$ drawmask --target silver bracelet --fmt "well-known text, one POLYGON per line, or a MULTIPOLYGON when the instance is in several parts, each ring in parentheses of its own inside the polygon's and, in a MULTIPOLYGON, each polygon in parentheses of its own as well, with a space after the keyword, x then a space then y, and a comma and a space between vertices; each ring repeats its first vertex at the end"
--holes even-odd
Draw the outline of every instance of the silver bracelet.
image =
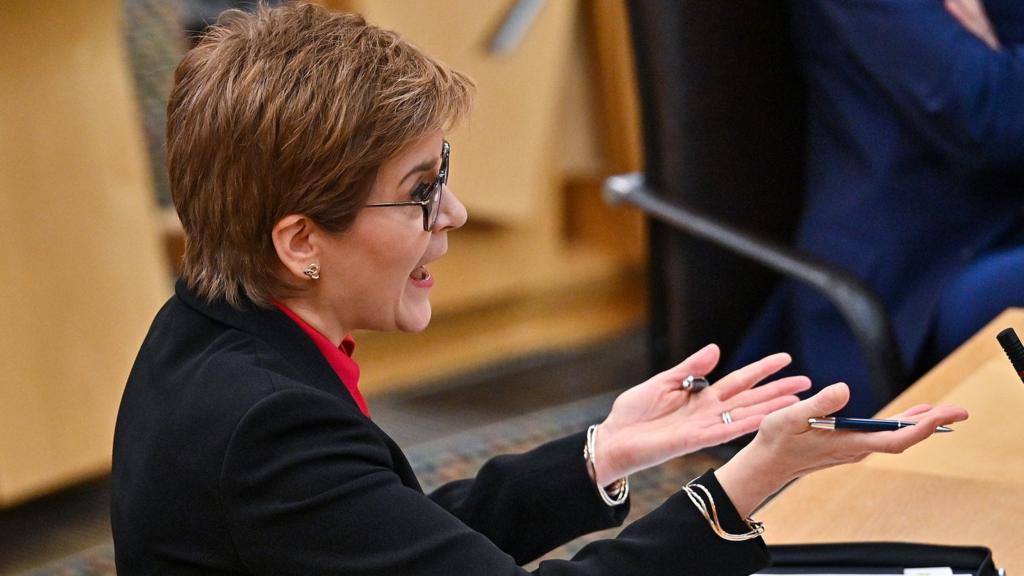
POLYGON ((713 531, 720 537, 729 541, 744 541, 759 537, 765 530, 763 522, 754 521, 748 517, 743 520, 751 530, 747 533, 739 534, 733 534, 726 531, 721 527, 714 500, 709 490, 702 484, 691 482, 681 488, 705 518, 713 531), (698 495, 694 488, 699 489, 710 504, 710 512, 702 497, 698 495))
POLYGON ((628 476, 618 479, 610 485, 612 494, 609 494, 604 487, 597 482, 597 477, 595 459, 596 450, 595 445, 598 426, 597 424, 589 426, 587 433, 587 439, 583 452, 584 458, 594 478, 594 484, 597 492, 606 505, 611 506, 618 506, 624 504, 628 498, 629 492, 629 481, 628 476))

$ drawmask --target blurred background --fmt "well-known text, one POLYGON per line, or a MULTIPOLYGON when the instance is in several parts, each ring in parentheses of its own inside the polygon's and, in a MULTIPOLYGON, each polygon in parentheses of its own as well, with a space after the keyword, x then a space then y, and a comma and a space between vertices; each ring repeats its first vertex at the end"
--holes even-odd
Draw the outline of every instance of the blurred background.
MULTIPOLYGON (((504 47, 494 48, 494 39, 516 9, 516 2, 463 0, 396 2, 323 0, 330 7, 361 12, 373 23, 396 30, 436 57, 471 75, 479 85, 478 108, 470 121, 448 137, 453 146, 451 183, 471 213, 470 223, 451 238, 449 255, 435 266, 434 319, 429 330, 419 335, 357 334, 362 387, 378 420, 403 446, 640 382, 648 361, 643 343, 646 308, 645 225, 637 211, 607 208, 599 188, 605 175, 640 168, 639 125, 624 3, 617 2, 548 1, 504 47)), ((195 37, 224 8, 252 4, 225 0, 69 0, 65 2, 5 0, 0 6, 0 238, 3 278, 0 344, 0 573, 21 573, 109 540, 106 487, 115 414, 128 371, 152 317, 170 294, 184 239, 169 199, 163 156, 166 100, 176 64, 195 37)), ((64 573, 107 573, 83 560, 64 573)))
MULTIPOLYGON (((493 453, 521 450, 602 419, 617 392, 676 362, 707 341, 721 344, 727 368, 785 348, 817 385, 848 381, 860 416, 872 414, 1006 307, 1024 305, 1024 111, 1024 4, 1015 0, 722 2, 718 0, 318 0, 331 8, 361 12, 372 23, 394 30, 478 82, 478 108, 452 135, 451 185, 469 210, 470 223, 451 236, 448 256, 434 264, 433 322, 421 335, 357 333, 360 382, 375 419, 406 451, 425 489, 471 473, 493 453), (657 197, 673 205, 654 220, 627 206, 609 208, 601 191, 607 177, 638 172, 620 183, 630 198, 657 197)), ((231 0, 2 0, 0 6, 0 306, 0 575, 114 574, 108 514, 111 443, 118 404, 131 364, 154 314, 170 296, 184 240, 169 198, 164 162, 165 105, 175 66, 197 36, 225 8, 253 6, 231 0)), ((729 456, 730 447, 674 461, 634 479, 632 518, 650 509, 684 481, 729 456)))

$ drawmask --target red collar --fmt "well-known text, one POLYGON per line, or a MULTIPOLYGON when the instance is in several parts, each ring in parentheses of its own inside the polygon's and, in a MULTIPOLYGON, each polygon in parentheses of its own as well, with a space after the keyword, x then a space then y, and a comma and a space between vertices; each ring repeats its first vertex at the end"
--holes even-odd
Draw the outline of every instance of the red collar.
POLYGON ((311 338, 343 384, 362 412, 369 418, 370 414, 366 402, 358 388, 358 382, 360 374, 360 368, 352 357, 355 346, 355 342, 351 335, 346 335, 338 347, 334 346, 327 338, 303 320, 294 311, 275 299, 272 303, 292 320, 311 338))

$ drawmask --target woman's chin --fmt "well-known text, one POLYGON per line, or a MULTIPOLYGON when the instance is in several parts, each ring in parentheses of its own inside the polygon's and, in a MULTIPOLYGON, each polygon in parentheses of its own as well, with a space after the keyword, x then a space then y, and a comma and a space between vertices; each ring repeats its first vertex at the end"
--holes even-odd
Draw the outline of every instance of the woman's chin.
POLYGON ((399 331, 409 333, 417 333, 426 329, 430 322, 432 315, 432 311, 429 302, 417 306, 415 310, 409 310, 402 314, 398 318, 397 327, 399 331))

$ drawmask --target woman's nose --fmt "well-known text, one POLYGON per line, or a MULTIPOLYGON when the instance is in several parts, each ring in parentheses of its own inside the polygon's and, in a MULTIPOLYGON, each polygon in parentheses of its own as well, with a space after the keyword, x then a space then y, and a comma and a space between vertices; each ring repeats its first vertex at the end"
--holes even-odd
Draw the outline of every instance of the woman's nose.
POLYGON ((446 184, 441 202, 441 209, 435 227, 434 231, 442 231, 460 228, 465 224, 468 218, 468 214, 465 207, 446 184))

